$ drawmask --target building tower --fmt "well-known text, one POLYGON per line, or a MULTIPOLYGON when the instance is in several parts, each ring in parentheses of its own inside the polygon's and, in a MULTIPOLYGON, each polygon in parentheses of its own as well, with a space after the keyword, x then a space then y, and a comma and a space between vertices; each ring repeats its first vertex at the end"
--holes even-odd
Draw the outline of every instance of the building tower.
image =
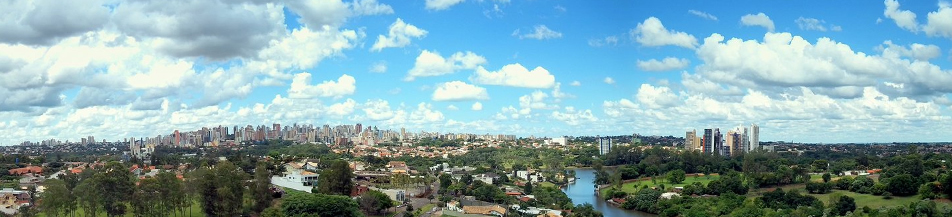
POLYGON ((750 142, 750 150, 755 150, 759 148, 760 148, 759 141, 759 126, 756 124, 751 124, 750 131, 751 129, 750 142))
POLYGON ((703 153, 714 153, 713 140, 714 142, 713 130, 711 129, 704 129, 704 135, 701 141, 703 149, 702 150, 703 153))
POLYGON ((694 143, 693 145, 696 135, 696 130, 691 130, 693 131, 687 131, 686 134, 684 141, 684 149, 689 151, 694 149, 694 143))
POLYGON ((597 139, 599 143, 599 154, 602 155, 609 153, 612 147, 612 142, 610 138, 605 138, 597 137, 597 139))

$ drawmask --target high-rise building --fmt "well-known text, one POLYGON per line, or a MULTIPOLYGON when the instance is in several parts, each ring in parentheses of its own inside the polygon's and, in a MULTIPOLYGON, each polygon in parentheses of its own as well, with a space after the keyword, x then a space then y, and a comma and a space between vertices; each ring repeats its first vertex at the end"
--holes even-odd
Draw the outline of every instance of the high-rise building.
POLYGON ((687 131, 686 134, 684 142, 684 149, 689 151, 693 149, 694 149, 694 147, 693 143, 695 139, 696 135, 696 130, 690 130, 692 131, 687 131))
POLYGON ((702 150, 703 153, 714 153, 714 148, 713 144, 714 138, 712 129, 704 129, 704 135, 701 141, 703 149, 702 150))
POLYGON ((750 131, 751 129, 750 142, 750 150, 755 150, 760 147, 759 142, 759 126, 756 124, 751 124, 750 131))
POLYGON ((599 143, 599 154, 602 155, 609 153, 612 147, 612 142, 610 138, 606 138, 596 137, 599 139, 597 139, 599 143))
POLYGON ((714 141, 713 139, 714 144, 714 148, 712 153, 720 155, 726 155, 725 151, 723 134, 720 133, 719 128, 715 128, 714 131, 714 141))
POLYGON ((734 138, 734 134, 737 134, 732 130, 728 130, 725 139, 725 143, 724 143, 726 147, 728 156, 729 155, 732 155, 735 146, 734 143, 735 142, 734 138))

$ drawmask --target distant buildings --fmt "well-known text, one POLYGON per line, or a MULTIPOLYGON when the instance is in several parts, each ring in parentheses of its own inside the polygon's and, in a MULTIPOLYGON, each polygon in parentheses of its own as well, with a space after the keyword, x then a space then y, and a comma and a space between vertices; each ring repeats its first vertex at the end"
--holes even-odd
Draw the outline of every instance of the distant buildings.
POLYGON ((766 147, 761 147, 759 141, 759 126, 756 124, 751 124, 750 127, 739 126, 726 132, 726 134, 722 134, 719 128, 712 128, 704 129, 703 134, 699 138, 696 130, 686 131, 684 139, 684 149, 689 150, 697 150, 703 153, 707 153, 728 156, 732 156, 748 152, 759 149, 770 150, 766 147))

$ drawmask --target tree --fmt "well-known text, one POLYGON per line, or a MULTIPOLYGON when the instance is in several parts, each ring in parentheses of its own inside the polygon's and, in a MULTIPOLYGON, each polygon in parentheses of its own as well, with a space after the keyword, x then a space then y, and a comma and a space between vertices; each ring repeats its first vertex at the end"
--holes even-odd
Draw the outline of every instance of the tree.
POLYGON ((823 183, 824 181, 825 183, 830 181, 831 179, 831 174, 829 173, 824 173, 822 176, 823 183))
POLYGON ((952 174, 948 173, 944 173, 939 180, 940 182, 940 187, 942 191, 943 194, 948 198, 952 198, 952 174))
POLYGON ((170 210, 162 206, 161 201, 163 199, 160 194, 160 187, 158 181, 154 178, 147 178, 139 181, 139 183, 134 190, 130 203, 132 209, 132 213, 136 216, 167 216, 170 210))
POLYGON ((595 210, 592 204, 588 203, 587 203, 575 206, 572 210, 572 213, 567 217, 603 217, 603 214, 599 211, 595 210))
POLYGON ((271 191, 270 177, 270 173, 267 168, 267 165, 263 162, 259 162, 255 169, 255 177, 252 190, 252 197, 254 201, 252 210, 259 213, 270 207, 273 199, 274 198, 271 191))
POLYGON ((892 195, 899 196, 904 196, 913 195, 917 193, 917 186, 915 178, 911 175, 907 174, 902 174, 890 178, 886 187, 886 191, 890 192, 892 195))
POLYGON ((276 207, 269 207, 262 211, 261 216, 262 217, 285 217, 285 215, 283 211, 280 208, 276 207))
POLYGON ((41 200, 40 207, 47 216, 59 216, 59 214, 67 214, 72 212, 75 207, 75 199, 67 187, 64 181, 57 179, 50 179, 45 181, 44 185, 46 189, 39 199, 41 200))
POLYGON ((525 194, 530 195, 531 195, 533 190, 533 186, 531 182, 532 181, 527 181, 524 187, 525 194))
POLYGON ((94 175, 92 179, 96 187, 103 190, 98 197, 103 208, 109 217, 123 215, 126 211, 126 207, 125 202, 130 199, 135 187, 134 175, 124 166, 121 163, 113 161, 106 164, 102 170, 94 175))
POLYGON ((358 202, 360 209, 367 213, 373 214, 377 215, 382 213, 382 211, 392 207, 394 202, 385 194, 379 191, 372 190, 367 192, 360 196, 358 202))
POLYGON ((634 197, 628 200, 623 204, 623 208, 628 209, 634 209, 640 211, 651 213, 658 213, 658 200, 661 195, 660 191, 655 190, 648 188, 646 188, 639 191, 634 197))
POLYGON ((929 199, 929 200, 938 198, 938 193, 940 190, 936 184, 931 182, 927 183, 925 183, 920 186, 918 190, 918 194, 921 199, 929 199))
POLYGON ((184 181, 178 178, 177 174, 166 171, 158 173, 156 177, 159 187, 159 195, 160 195, 163 207, 171 211, 178 211, 184 215, 184 210, 192 205, 191 201, 186 193, 184 181))
POLYGON ((244 172, 240 171, 236 166, 228 161, 223 161, 218 163, 213 170, 203 168, 199 169, 200 180, 198 180, 198 193, 201 197, 202 211, 208 216, 238 216, 242 213, 243 189, 242 183, 244 172))
POLYGON ((681 170, 682 169, 679 169, 668 172, 667 177, 669 181, 670 182, 674 184, 679 184, 683 182, 685 180, 686 176, 685 171, 681 170))
POLYGON ((317 192, 324 194, 335 195, 350 195, 354 187, 353 179, 353 174, 346 161, 338 160, 330 164, 330 167, 326 169, 322 172, 318 181, 317 192))
POLYGON ((840 196, 834 203, 832 209, 832 213, 839 216, 842 216, 847 214, 847 212, 851 212, 855 210, 856 209, 856 205, 854 199, 848 196, 840 196))
POLYGON ((319 216, 346 217, 353 217, 362 216, 356 202, 348 197, 344 196, 317 194, 295 193, 297 194, 290 194, 284 198, 281 205, 284 212, 285 216, 310 216, 314 215, 319 216))
POLYGON ((84 216, 97 216, 98 211, 100 204, 99 196, 101 195, 101 191, 96 185, 95 181, 92 179, 85 179, 78 184, 74 190, 74 193, 77 197, 79 206, 84 210, 84 216))

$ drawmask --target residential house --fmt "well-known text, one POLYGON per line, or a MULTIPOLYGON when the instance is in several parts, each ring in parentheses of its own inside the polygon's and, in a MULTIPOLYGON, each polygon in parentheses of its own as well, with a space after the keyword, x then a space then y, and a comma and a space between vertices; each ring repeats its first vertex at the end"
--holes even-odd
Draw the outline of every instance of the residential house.
POLYGON ((504 207, 497 205, 490 206, 464 206, 462 209, 464 214, 490 215, 493 216, 505 216, 508 210, 504 207))
POLYGON ((12 175, 20 175, 32 173, 35 174, 40 174, 43 172, 43 168, 38 166, 26 166, 28 167, 12 169, 8 170, 8 173, 12 175))
POLYGON ((499 177, 500 176, 494 173, 485 173, 481 174, 478 174, 472 178, 475 180, 481 181, 488 184, 493 184, 494 180, 498 179, 499 177))
POLYGON ((15 190, 11 188, 5 188, 0 191, 0 212, 1 212, 7 215, 13 215, 17 213, 19 208, 24 205, 29 205, 30 196, 28 192, 19 190, 15 190))

